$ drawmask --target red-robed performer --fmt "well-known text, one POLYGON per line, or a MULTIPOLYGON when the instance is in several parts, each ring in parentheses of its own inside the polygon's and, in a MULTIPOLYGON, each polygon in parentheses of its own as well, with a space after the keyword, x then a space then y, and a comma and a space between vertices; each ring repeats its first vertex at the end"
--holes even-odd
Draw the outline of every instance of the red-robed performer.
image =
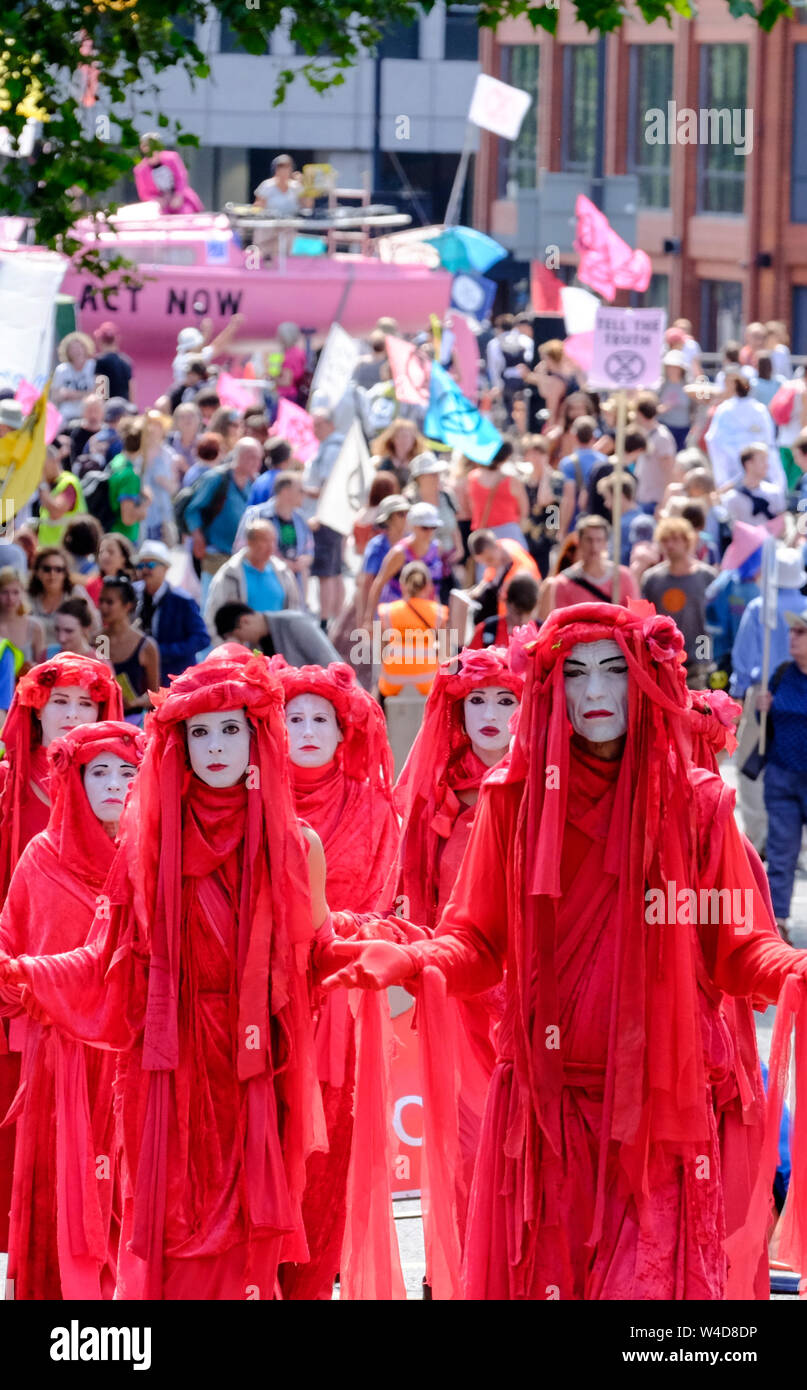
POLYGON ((308 1154, 326 1143, 308 994, 315 928, 332 934, 324 898, 324 858, 313 831, 307 844, 299 828, 291 792, 282 689, 264 660, 227 645, 154 696, 146 754, 121 823, 120 847, 105 887, 108 911, 97 914, 89 944, 67 955, 0 961, 5 983, 28 984, 37 1004, 68 1037, 121 1051, 116 1085, 120 1101, 123 1208, 116 1297, 273 1299, 279 1262, 307 1258, 300 1208, 308 1154))
MULTIPOLYGON (((18 1299, 96 1299, 113 1294, 117 1239, 111 1224, 115 1182, 113 1105, 114 1053, 82 1046, 46 1024, 25 1018, 21 1089, 15 1106, 16 1134, 8 1271, 18 1299)), ((54 955, 85 944, 114 854, 114 839, 127 791, 142 756, 143 736, 128 724, 109 721, 77 727, 50 744, 48 751, 52 807, 47 829, 31 840, 17 865, 0 919, 0 950, 12 955, 54 955)), ((18 989, 0 990, 0 1009, 20 1008, 18 989)))
MULTIPOLYGON (((505 755, 510 742, 510 722, 520 702, 524 684, 524 674, 512 671, 507 650, 493 647, 483 650, 463 649, 457 659, 443 664, 436 675, 425 706, 423 722, 395 788, 395 801, 402 818, 399 855, 379 906, 383 910, 395 910, 433 930, 458 877, 474 819, 483 778, 505 755)), ((505 996, 500 984, 483 997, 463 1001, 455 1017, 460 1026, 460 1065, 461 1069, 460 1126, 464 1179, 458 1194, 460 1229, 464 1229, 465 1211, 487 1088, 496 1058, 491 1031, 500 1016, 505 996)), ((424 1200, 428 1251, 430 1244, 428 1193, 424 1200)))
MULTIPOLYGON (((351 668, 341 663, 293 668, 276 656, 269 664, 282 681, 293 788, 298 816, 318 833, 326 860, 328 906, 333 910, 352 909, 361 914, 374 910, 398 844, 398 823, 392 803, 393 764, 381 707, 358 684, 351 668)), ((309 1263, 283 1269, 283 1297, 295 1299, 329 1299, 339 1267, 345 1219, 345 1194, 352 1135, 355 1056, 354 1024, 346 993, 322 998, 316 1024, 317 1061, 328 1133, 328 1154, 314 1154, 309 1161, 303 1212, 310 1253, 309 1263)))
MULTIPOLYGON (((22 852, 32 837, 46 829, 51 808, 48 781, 47 749, 52 741, 78 725, 109 719, 122 719, 123 710, 120 690, 110 669, 97 659, 63 653, 32 668, 17 684, 3 729, 5 757, 0 763, 0 905, 5 898, 13 873, 22 852)), ((18 1087, 20 1071, 17 1025, 0 1020, 0 1122, 8 1111, 18 1087)), ((8 1249, 9 1215, 14 1147, 14 1129, 0 1126, 0 1250, 8 1249)))
MULTIPOLYGON (((674 623, 643 604, 624 609, 590 603, 555 612, 524 650, 528 681, 511 758, 485 783, 461 875, 432 942, 406 945, 338 942, 333 950, 351 963, 325 984, 376 987, 418 979, 427 1045, 433 1049, 443 989, 463 995, 485 990, 506 969, 507 1004, 497 1037, 499 1055, 489 1091, 469 1212, 462 1290, 471 1299, 686 1299, 765 1296, 764 1266, 788 1026, 804 999, 805 954, 785 945, 774 929, 732 815, 733 798, 717 777, 693 764, 689 697, 682 667, 683 640, 674 623), (761 1157, 759 1140, 763 1122, 755 1046, 732 1027, 736 999, 779 1004, 772 1053, 772 1087, 761 1157), (733 1163, 724 1169, 720 1157, 729 1128, 733 1163)), ((801 1269, 803 1164, 795 1163, 782 1240, 801 1269)), ((447 1131, 442 1204, 450 1206, 457 1145, 447 1131)), ((456 1246, 445 1236, 445 1283, 456 1280, 456 1246)), ((799 1088, 804 1085, 805 1028, 798 1020, 799 1088)), ((801 1152, 800 1119, 797 1103, 793 1152, 801 1152)))

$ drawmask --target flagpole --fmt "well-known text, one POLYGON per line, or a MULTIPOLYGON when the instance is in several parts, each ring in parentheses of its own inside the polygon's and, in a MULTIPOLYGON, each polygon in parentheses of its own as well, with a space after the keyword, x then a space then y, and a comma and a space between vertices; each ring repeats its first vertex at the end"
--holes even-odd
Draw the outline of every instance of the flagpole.
POLYGON ((614 470, 612 475, 614 486, 612 506, 612 543, 614 568, 612 583, 612 601, 617 605, 620 601, 621 521, 622 517, 622 488, 627 407, 627 394, 625 388, 620 388, 617 393, 617 408, 614 470))
MULTIPOLYGON (((771 635, 777 624, 778 614, 775 560, 776 546, 775 538, 769 536, 763 544, 762 589, 763 644, 760 694, 767 695, 769 686, 771 635)), ((767 714, 763 711, 760 721, 758 748, 760 756, 764 756, 766 750, 767 714)))
POLYGON ((444 219, 444 227, 451 227, 457 225, 471 155, 473 151, 474 133, 476 128, 471 122, 467 120, 463 147, 451 191, 444 219))

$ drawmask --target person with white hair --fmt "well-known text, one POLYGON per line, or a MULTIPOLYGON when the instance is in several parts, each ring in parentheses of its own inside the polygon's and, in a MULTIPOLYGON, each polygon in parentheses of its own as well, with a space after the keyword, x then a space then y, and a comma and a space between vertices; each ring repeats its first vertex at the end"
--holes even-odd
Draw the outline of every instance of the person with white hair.
POLYGON ((95 389, 95 349, 92 339, 84 333, 72 332, 65 336, 59 344, 58 351, 59 364, 54 371, 51 386, 50 400, 60 409, 63 423, 67 424, 81 416, 85 397, 95 389))

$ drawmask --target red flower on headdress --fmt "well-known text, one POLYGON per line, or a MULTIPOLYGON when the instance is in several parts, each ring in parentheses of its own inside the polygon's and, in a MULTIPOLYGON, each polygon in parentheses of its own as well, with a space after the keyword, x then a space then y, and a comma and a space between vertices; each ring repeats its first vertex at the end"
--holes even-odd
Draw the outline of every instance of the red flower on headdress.
POLYGON ((684 650, 684 637, 670 616, 657 615, 645 620, 642 625, 642 634, 651 657, 658 662, 681 661, 684 650))

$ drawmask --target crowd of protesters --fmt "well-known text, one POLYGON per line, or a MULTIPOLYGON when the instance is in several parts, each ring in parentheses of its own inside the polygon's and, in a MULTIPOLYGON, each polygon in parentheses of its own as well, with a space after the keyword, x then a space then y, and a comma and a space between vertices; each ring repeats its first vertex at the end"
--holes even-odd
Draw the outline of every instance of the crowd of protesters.
MULTIPOLYGON (((678 320, 668 329, 658 388, 631 394, 624 440, 619 535, 612 534, 617 402, 591 389, 559 339, 536 342, 531 315, 501 316, 479 339, 479 400, 504 441, 485 467, 424 434, 425 406, 396 404, 385 345, 395 321, 379 319, 342 402, 310 396, 313 363, 294 324, 280 325, 275 391, 257 391, 254 404, 237 410, 216 389, 234 325, 214 338, 209 324, 180 330, 172 378, 146 410, 134 403, 136 371, 111 324, 63 338, 51 391, 63 423, 48 449, 38 494, 0 545, 0 716, 22 671, 58 651, 93 653, 112 666, 122 688, 126 720, 141 725, 153 692, 224 640, 236 640, 299 665, 346 658, 383 705, 405 692, 426 695, 446 645, 502 646, 516 626, 573 603, 644 598, 675 620, 685 639, 687 680, 692 689, 726 689, 746 703, 739 739, 746 754, 756 746, 760 716, 770 720, 769 768, 739 776, 746 828, 757 849, 775 856, 775 914, 785 928, 807 806, 801 784, 807 768, 807 677, 802 646, 807 628, 802 513, 807 504, 807 388, 791 359, 785 325, 751 323, 740 341, 723 344, 718 370, 707 373, 690 322, 678 320), (348 538, 319 519, 320 500, 355 414, 363 426, 372 461, 373 483, 348 538), (777 542, 778 627, 771 633, 767 693, 760 694, 765 629, 759 613, 763 539, 771 534, 777 542), (304 464, 273 426, 282 399, 309 408, 317 448, 304 464), (356 660, 356 637, 377 625, 401 638, 394 654, 369 648, 356 660)), ((414 339, 421 357, 455 365, 431 333, 414 339)), ((21 426, 20 407, 0 398, 0 431, 21 426)))

